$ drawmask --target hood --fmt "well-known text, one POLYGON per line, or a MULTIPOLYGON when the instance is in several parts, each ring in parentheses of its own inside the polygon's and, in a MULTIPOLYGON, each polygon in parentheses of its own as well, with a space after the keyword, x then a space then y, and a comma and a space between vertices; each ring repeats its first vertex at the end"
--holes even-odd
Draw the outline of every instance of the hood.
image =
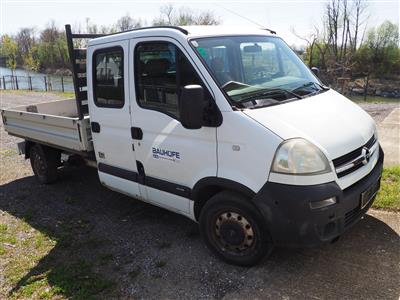
POLYGON ((256 109, 249 109, 244 111, 244 113, 270 130, 285 140, 288 139, 298 137, 304 138, 318 146, 326 154, 329 159, 334 159, 347 153, 365 144, 371 137, 375 130, 375 123, 371 117, 360 107, 340 94, 331 89, 323 93, 296 101, 274 106, 256 109))

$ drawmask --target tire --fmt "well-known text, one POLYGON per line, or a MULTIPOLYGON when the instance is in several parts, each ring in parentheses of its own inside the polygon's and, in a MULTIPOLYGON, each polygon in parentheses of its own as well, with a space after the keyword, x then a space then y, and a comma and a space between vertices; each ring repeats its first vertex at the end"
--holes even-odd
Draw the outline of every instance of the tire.
POLYGON ((36 177, 40 183, 45 184, 49 184, 55 182, 57 179, 57 169, 60 164, 60 153, 58 150, 48 147, 43 146, 39 144, 36 144, 30 148, 30 160, 32 169, 36 177))
POLYGON ((199 220, 200 232, 207 246, 212 252, 225 261, 231 264, 243 266, 253 266, 269 255, 273 249, 273 244, 265 222, 257 208, 246 198, 238 194, 226 190, 215 195, 207 201, 201 212, 199 220))

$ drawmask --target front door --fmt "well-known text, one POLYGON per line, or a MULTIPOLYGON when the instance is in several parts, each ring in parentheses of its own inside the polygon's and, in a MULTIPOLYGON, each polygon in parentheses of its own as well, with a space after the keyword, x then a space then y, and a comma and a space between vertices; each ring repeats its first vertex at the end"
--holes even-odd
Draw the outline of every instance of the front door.
POLYGON ((137 174, 135 154, 131 141, 130 126, 131 117, 130 113, 129 92, 128 67, 128 50, 129 44, 126 40, 120 42, 97 46, 88 49, 88 58, 90 59, 88 69, 93 71, 88 77, 90 81, 88 86, 93 88, 88 91, 89 97, 89 108, 93 141, 98 167, 99 176, 102 183, 110 188, 137 198, 141 197, 137 180, 137 174))
POLYGON ((132 132, 139 172, 147 193, 146 198, 157 205, 186 214, 190 213, 190 192, 196 182, 202 178, 209 176, 217 176, 217 154, 216 127, 204 127, 193 130, 184 128, 180 122, 178 106, 180 91, 185 85, 196 84, 202 85, 205 89, 205 94, 209 101, 214 101, 206 85, 184 50, 171 39, 167 38, 160 38, 156 40, 148 38, 130 40, 131 61, 130 70, 134 83, 135 89, 131 89, 132 121, 132 132))

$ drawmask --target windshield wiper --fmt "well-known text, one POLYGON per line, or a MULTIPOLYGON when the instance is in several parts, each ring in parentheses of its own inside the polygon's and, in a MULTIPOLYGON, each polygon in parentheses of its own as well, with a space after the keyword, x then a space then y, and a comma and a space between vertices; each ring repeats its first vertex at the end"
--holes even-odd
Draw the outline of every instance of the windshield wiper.
POLYGON ((318 88, 315 91, 310 93, 304 96, 306 96, 313 95, 321 92, 322 91, 326 91, 330 89, 330 88, 317 82, 311 81, 309 82, 303 84, 303 85, 292 90, 292 92, 296 91, 300 91, 302 88, 306 88, 312 86, 312 85, 316 88, 318 88))
POLYGON ((291 91, 284 89, 279 88, 275 88, 273 89, 269 89, 253 93, 247 97, 238 102, 242 103, 249 102, 249 101, 253 101, 258 98, 262 96, 267 96, 275 94, 280 94, 278 93, 284 94, 288 94, 298 99, 302 99, 303 97, 292 91, 291 91))

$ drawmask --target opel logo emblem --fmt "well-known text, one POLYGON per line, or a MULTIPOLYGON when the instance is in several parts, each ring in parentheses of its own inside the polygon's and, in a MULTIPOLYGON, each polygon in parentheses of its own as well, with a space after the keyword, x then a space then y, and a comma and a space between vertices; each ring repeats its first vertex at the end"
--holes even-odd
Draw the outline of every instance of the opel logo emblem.
POLYGON ((369 162, 370 156, 371 155, 369 149, 365 147, 363 147, 362 150, 361 154, 363 158, 362 163, 364 164, 362 165, 366 165, 369 162))

